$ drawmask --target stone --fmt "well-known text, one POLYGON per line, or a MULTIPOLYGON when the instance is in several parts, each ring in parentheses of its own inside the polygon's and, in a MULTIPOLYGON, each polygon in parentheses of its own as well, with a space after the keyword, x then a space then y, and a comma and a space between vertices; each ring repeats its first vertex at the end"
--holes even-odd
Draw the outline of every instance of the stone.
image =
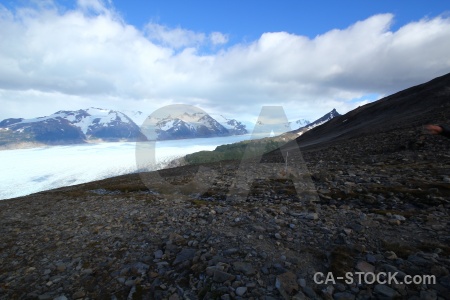
POLYGON ((196 253, 196 250, 194 249, 185 248, 187 249, 182 249, 177 255, 173 263, 173 265, 177 265, 186 261, 192 260, 194 257, 196 253))
POLYGON ((237 292, 235 293, 239 296, 243 296, 247 291, 247 287, 238 287, 235 292, 237 292))
POLYGON ((355 223, 350 226, 353 231, 360 233, 361 233, 365 232, 365 230, 364 226, 363 226, 359 224, 355 223))
POLYGON ((405 221, 406 219, 405 217, 400 215, 394 214, 392 217, 397 220, 401 221, 405 221))
POLYGON ((300 286, 300 287, 304 288, 302 287, 306 287, 306 280, 303 278, 299 278, 297 282, 300 286))
POLYGON ((371 254, 367 254, 366 257, 367 262, 371 263, 375 263, 377 260, 375 256, 371 254))
POLYGON ((337 292, 339 293, 335 293, 333 297, 334 297, 334 300, 354 300, 356 296, 348 292, 337 292))
POLYGON ((130 280, 126 280, 124 284, 129 287, 134 286, 136 284, 136 280, 134 279, 128 279, 130 280))
POLYGON ((175 293, 171 295, 168 300, 180 300, 179 296, 177 296, 179 295, 175 293))
POLYGON ((328 300, 332 300, 333 298, 332 296, 335 289, 334 288, 332 285, 328 285, 327 287, 321 290, 322 294, 323 297, 328 300))
POLYGON ((234 280, 235 278, 235 276, 231 274, 221 271, 216 269, 214 272, 213 277, 213 281, 217 282, 222 283, 229 280, 230 281, 234 280))
POLYGON ((64 272, 66 269, 66 265, 62 263, 58 263, 57 265, 56 263, 56 270, 59 272, 64 272))
POLYGON ((386 251, 385 253, 385 257, 388 259, 393 260, 398 258, 395 252, 391 251, 386 251))
POLYGON ((374 293, 382 297, 385 297, 389 299, 394 299, 395 297, 399 297, 399 296, 398 292, 386 285, 381 284, 377 284, 374 289, 374 293))
POLYGON ((401 221, 396 219, 389 219, 388 221, 390 225, 400 225, 401 223, 401 221))
POLYGON ((236 248, 231 248, 229 249, 225 249, 227 250, 223 251, 223 255, 228 256, 232 255, 238 252, 240 250, 236 248))
POLYGON ((307 297, 303 292, 299 291, 297 294, 292 297, 292 300, 308 300, 311 299, 307 297))
POLYGON ((351 235, 353 230, 350 228, 344 228, 343 230, 345 234, 349 236, 350 235, 351 235))
POLYGON ((303 214, 303 218, 307 219, 308 220, 317 220, 319 217, 317 213, 305 213, 307 214, 303 214))
POLYGON ((241 272, 245 274, 246 275, 254 275, 256 272, 252 265, 249 263, 237 261, 233 263, 233 267, 237 272, 241 272))
POLYGON ((87 275, 89 275, 93 273, 93 270, 90 268, 86 269, 85 268, 82 272, 82 274, 87 275))
POLYGON ((307 286, 303 288, 303 292, 310 298, 312 299, 316 299, 317 298, 317 294, 316 293, 311 287, 307 286))
POLYGON ((73 300, 74 299, 77 299, 85 297, 85 292, 81 290, 76 292, 72 295, 73 300))
POLYGON ((176 233, 172 233, 169 235, 169 239, 168 243, 170 244, 183 245, 181 244, 185 243, 185 238, 180 235, 176 233))
POLYGON ((45 293, 47 294, 39 295, 38 298, 40 300, 49 300, 53 299, 52 294, 50 293, 45 293))
POLYGON ((437 298, 437 292, 434 290, 422 290, 420 293, 420 300, 436 300, 437 298))
POLYGON ((338 291, 343 292, 346 290, 346 286, 342 283, 341 282, 337 282, 335 285, 335 287, 338 291))
POLYGON ((297 281, 296 275, 293 273, 288 271, 284 273, 277 276, 276 279, 275 285, 282 295, 292 296, 295 292, 299 290, 299 287, 296 281, 297 281))
POLYGON ((264 267, 261 268, 261 272, 266 275, 268 275, 270 273, 268 268, 264 266, 264 267))
POLYGON ((162 258, 164 254, 162 250, 158 250, 154 252, 154 258, 156 259, 160 259, 162 258))
POLYGON ((375 267, 371 264, 368 263, 364 261, 359 261, 356 266, 356 269, 362 272, 367 273, 373 273, 375 271, 375 267))
POLYGON ((408 261, 418 266, 423 267, 427 267, 433 264, 433 262, 427 258, 425 258, 417 254, 413 254, 413 255, 408 256, 408 261))
POLYGON ((207 267, 205 271, 208 276, 214 276, 214 272, 217 270, 223 271, 223 268, 221 268, 217 266, 209 266, 211 267, 207 267))

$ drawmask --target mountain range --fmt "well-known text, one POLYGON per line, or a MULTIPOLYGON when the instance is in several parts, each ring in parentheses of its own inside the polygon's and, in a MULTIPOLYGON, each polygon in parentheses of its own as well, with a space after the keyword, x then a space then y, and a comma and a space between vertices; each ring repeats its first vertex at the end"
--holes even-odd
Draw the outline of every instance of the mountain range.
POLYGON ((49 145, 76 144, 99 140, 106 141, 142 141, 147 139, 141 132, 139 128, 129 117, 122 113, 117 111, 97 108, 89 108, 75 111, 59 111, 49 116, 30 119, 17 118, 13 119, 6 119, 0 122, 0 145, 23 143, 44 144, 49 145))
MULTIPOLYGON (((103 141, 104 142, 127 141, 146 141, 149 137, 142 132, 140 127, 147 118, 147 114, 139 111, 130 111, 126 113, 112 110, 91 107, 91 108, 74 111, 59 111, 49 116, 28 119, 18 118, 9 118, 0 122, 0 146, 13 147, 40 145, 61 145, 103 141)), ((173 117, 169 116, 156 120, 155 126, 156 140, 163 140, 221 136, 239 135, 248 133, 244 124, 234 119, 228 119, 220 115, 220 122, 206 114, 184 114, 173 117)))
POLYGON ((208 114, 201 112, 195 112, 191 113, 185 112, 175 116, 170 115, 162 118, 150 117, 146 119, 143 125, 144 132, 149 139, 166 140, 193 138, 203 138, 221 136, 240 135, 248 133, 244 125, 240 122, 234 119, 228 119, 220 115, 220 122, 208 114), (151 128, 149 134, 147 129, 147 128, 151 128))
MULTIPOLYGON (((219 115, 212 116, 202 112, 189 113, 185 112, 179 115, 156 118, 148 118, 146 114, 140 111, 127 111, 123 112, 112 110, 93 107, 74 111, 62 110, 48 116, 29 119, 19 118, 9 118, 0 122, 0 148, 16 148, 43 145, 56 145, 79 144, 93 142, 112 142, 123 141, 127 142, 153 140, 168 140, 194 138, 204 138, 248 134, 246 127, 242 122, 219 115), (151 131, 142 130, 142 124, 152 127, 151 131)), ((299 135, 326 122, 340 114, 334 109, 315 121, 300 120, 290 123, 291 127, 298 128, 291 132, 299 135)))

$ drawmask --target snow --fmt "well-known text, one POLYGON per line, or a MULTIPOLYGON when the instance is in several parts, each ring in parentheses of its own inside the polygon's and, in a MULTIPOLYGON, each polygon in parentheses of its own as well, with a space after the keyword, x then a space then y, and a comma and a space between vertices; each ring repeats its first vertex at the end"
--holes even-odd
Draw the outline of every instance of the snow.
POLYGON ((38 118, 24 119, 21 121, 17 123, 14 124, 29 123, 33 123, 40 122, 50 119, 54 117, 54 115, 50 115, 52 116, 40 117, 38 118))
POLYGON ((83 118, 78 122, 74 124, 74 125, 78 126, 85 135, 86 135, 90 125, 92 125, 92 120, 89 118, 83 118))
POLYGON ((126 123, 130 123, 131 121, 126 115, 120 112, 112 111, 107 109, 93 108, 92 107, 85 110, 89 115, 80 119, 82 120, 77 120, 76 116, 78 113, 78 111, 74 111, 60 112, 53 114, 49 116, 42 117, 29 119, 25 119, 20 122, 14 124, 27 123, 46 122, 50 119, 58 118, 62 118, 67 120, 74 125, 80 128, 83 133, 86 134, 95 119, 100 119, 98 126, 107 126, 118 117, 119 117, 122 122, 126 123))
MULTIPOLYGON (((41 191, 88 182, 135 172, 137 168, 135 155, 136 143, 103 143, 97 144, 45 147, 29 149, 9 150, 0 151, 0 163, 2 170, 0 177, 0 199, 7 199, 22 196, 41 191)), ((156 166, 163 166, 171 160, 187 154, 204 150, 214 150, 216 146, 250 139, 251 135, 242 135, 238 136, 197 139, 189 139, 170 141, 160 141, 156 143, 156 166)))
POLYGON ((132 120, 136 125, 140 127, 144 122, 149 115, 149 114, 140 111, 136 111, 124 110, 125 111, 121 111, 132 120))
POLYGON ((90 108, 86 110, 87 112, 90 116, 82 119, 82 126, 81 126, 76 123, 73 124, 82 127, 82 131, 86 134, 87 130, 86 125, 88 124, 86 123, 92 124, 92 122, 96 119, 101 119, 98 123, 99 126, 105 126, 112 122, 112 121, 116 120, 117 116, 121 119, 122 122, 129 123, 129 119, 125 117, 122 113, 108 110, 104 109, 92 108, 90 108), (86 130, 86 132, 84 131, 83 130, 86 130))
POLYGON ((161 122, 159 127, 161 128, 159 129, 166 131, 170 129, 174 126, 177 121, 175 118, 174 120, 170 120, 161 122))
POLYGON ((73 123, 77 120, 76 119, 75 115, 68 115, 65 117, 69 122, 73 123))
POLYGON ((201 113, 194 113, 192 114, 186 113, 183 114, 176 117, 177 118, 184 121, 188 123, 199 123, 199 119, 206 115, 207 114, 201 113))
POLYGON ((227 123, 229 121, 233 121, 233 119, 229 119, 224 116, 220 114, 210 114, 210 116, 214 119, 221 125, 228 130, 234 129, 234 126, 227 123))
POLYGON ((107 109, 104 109, 91 107, 86 110, 88 114, 93 115, 99 116, 103 115, 104 116, 108 115, 111 111, 107 109))
POLYGON ((312 122, 309 121, 304 119, 300 119, 300 120, 293 121, 289 121, 289 125, 291 126, 291 130, 296 130, 302 127, 305 127, 312 122))

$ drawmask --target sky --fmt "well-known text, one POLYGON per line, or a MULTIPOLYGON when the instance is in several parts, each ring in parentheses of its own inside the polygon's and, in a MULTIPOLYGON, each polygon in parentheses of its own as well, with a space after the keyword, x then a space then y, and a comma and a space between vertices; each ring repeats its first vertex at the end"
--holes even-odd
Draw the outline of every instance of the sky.
POLYGON ((60 110, 74 110, 95 107, 124 111, 137 110, 150 114, 163 106, 174 104, 194 105, 211 114, 220 114, 243 121, 255 120, 264 105, 281 105, 290 120, 305 119, 312 121, 335 108, 342 113, 401 90, 427 81, 450 72, 450 5, 447 0, 419 1, 366 0, 318 1, 285 0, 279 1, 229 0, 225 1, 159 0, 146 1, 124 0, 0 0, 0 120, 15 117, 29 118, 49 115, 60 110))

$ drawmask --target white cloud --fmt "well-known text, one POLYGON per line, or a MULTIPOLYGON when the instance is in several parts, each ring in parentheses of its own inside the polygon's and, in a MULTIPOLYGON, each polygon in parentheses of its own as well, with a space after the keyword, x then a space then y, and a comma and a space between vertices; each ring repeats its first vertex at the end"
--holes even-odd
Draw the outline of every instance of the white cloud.
POLYGON ((153 23, 148 23, 145 28, 145 32, 148 38, 151 40, 176 49, 184 47, 195 46, 203 43, 205 39, 205 33, 197 33, 193 31, 180 28, 180 27, 173 29, 167 27, 159 24, 153 23))
POLYGON ((108 12, 103 2, 99 0, 77 0, 77 4, 79 8, 85 11, 92 11, 98 13, 104 13, 108 12))
POLYGON ((226 44, 228 41, 228 36, 222 33, 218 32, 212 32, 209 37, 212 44, 215 45, 219 45, 226 44))
POLYGON ((219 32, 201 33, 182 28, 172 28, 152 22, 141 31, 125 23, 109 5, 97 0, 80 0, 76 9, 68 11, 58 10, 50 5, 38 8, 25 8, 12 12, 0 6, 0 106, 0 119, 11 117, 30 117, 71 107, 102 106, 113 109, 128 109, 132 107, 149 112, 164 104, 179 103, 198 105, 206 111, 226 113, 233 117, 249 117, 258 115, 262 105, 283 105, 290 118, 317 118, 335 107, 341 113, 361 104, 367 100, 350 101, 368 94, 388 94, 431 79, 450 71, 450 18, 440 17, 412 22, 395 31, 390 30, 394 17, 390 14, 376 15, 358 22, 347 28, 332 30, 312 39, 307 37, 281 32, 267 32, 254 42, 228 45, 228 35, 219 32), (201 54, 204 46, 215 46, 206 54, 201 54))

